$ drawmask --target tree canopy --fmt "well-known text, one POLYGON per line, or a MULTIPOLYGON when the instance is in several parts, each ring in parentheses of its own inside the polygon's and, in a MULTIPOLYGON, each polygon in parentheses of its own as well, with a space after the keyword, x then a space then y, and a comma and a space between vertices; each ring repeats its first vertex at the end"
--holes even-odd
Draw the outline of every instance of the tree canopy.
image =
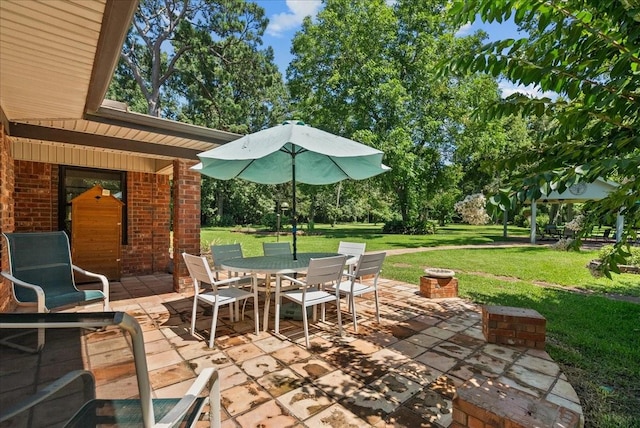
MULTIPOLYGON (((449 11, 450 18, 455 25, 460 26, 479 19, 488 22, 512 20, 529 34, 519 39, 509 39, 488 43, 464 55, 452 57, 441 71, 442 76, 480 72, 502 77, 518 84, 535 85, 543 91, 553 91, 559 96, 535 98, 516 93, 477 113, 480 118, 491 119, 513 114, 548 118, 534 148, 510 158, 502 165, 506 168, 527 167, 516 181, 494 200, 505 207, 518 201, 537 199, 555 189, 562 192, 578 181, 592 182, 601 177, 618 182, 621 186, 606 199, 590 204, 593 219, 621 211, 626 217, 625 239, 633 235, 640 219, 640 136, 638 132, 640 121, 639 83, 640 79, 640 6, 630 1, 605 2, 594 0, 454 0, 449 11)), ((615 259, 610 266, 615 270, 615 259)))
POLYGON ((219 129, 241 132, 259 130, 266 124, 277 123, 286 113, 287 97, 282 77, 273 61, 272 48, 261 49, 263 35, 268 22, 264 15, 264 10, 255 4, 237 0, 212 1, 208 0, 142 0, 124 44, 119 65, 109 95, 129 103, 132 108, 139 110, 146 104, 146 112, 151 115, 170 118, 219 129))
MULTIPOLYGON (((436 67, 442 57, 456 56, 480 43, 480 37, 455 37, 455 29, 445 18, 444 2, 433 0, 400 0, 391 5, 383 0, 327 0, 324 8, 314 20, 307 18, 293 40, 293 60, 286 72, 295 112, 314 126, 357 140, 382 150, 385 154, 384 162, 393 168, 376 179, 395 200, 394 207, 405 222, 423 219, 431 201, 440 190, 451 186, 449 179, 460 176, 449 171, 453 166, 455 152, 464 139, 473 140, 482 133, 490 140, 486 130, 471 125, 470 113, 475 108, 499 97, 495 79, 486 75, 478 75, 451 80, 436 77, 436 67)), ((497 126, 488 132, 504 133, 504 128, 497 126)))

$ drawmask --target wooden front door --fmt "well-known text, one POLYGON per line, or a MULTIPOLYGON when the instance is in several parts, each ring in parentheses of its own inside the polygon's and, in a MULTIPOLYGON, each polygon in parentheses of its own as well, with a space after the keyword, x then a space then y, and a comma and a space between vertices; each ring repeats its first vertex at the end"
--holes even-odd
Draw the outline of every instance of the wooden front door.
MULTIPOLYGON (((102 189, 98 184, 72 200, 71 219, 72 231, 71 242, 73 263, 86 270, 104 275, 111 280, 119 280, 121 275, 122 209, 122 202, 102 189)), ((76 275, 76 282, 95 281, 81 275, 76 275)))

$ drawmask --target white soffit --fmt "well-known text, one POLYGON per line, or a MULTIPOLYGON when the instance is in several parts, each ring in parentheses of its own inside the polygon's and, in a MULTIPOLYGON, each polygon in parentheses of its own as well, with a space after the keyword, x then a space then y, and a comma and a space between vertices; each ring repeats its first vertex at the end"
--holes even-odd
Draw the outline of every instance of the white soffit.
POLYGON ((59 118, 81 118, 83 115, 105 8, 106 0, 76 1, 49 0, 43 1, 21 0, 0 0, 0 103, 8 119, 14 121, 59 118))

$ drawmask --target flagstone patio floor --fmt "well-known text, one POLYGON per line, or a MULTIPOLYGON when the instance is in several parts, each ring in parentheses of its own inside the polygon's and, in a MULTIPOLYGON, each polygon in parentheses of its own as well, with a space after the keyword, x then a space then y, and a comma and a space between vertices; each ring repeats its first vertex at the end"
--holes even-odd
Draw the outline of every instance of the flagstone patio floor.
MULTIPOLYGON (((192 295, 172 292, 172 276, 161 274, 126 278, 111 284, 112 309, 133 314, 143 327, 147 358, 154 395, 158 397, 180 397, 203 367, 216 366, 220 374, 224 427, 449 427, 452 423, 452 401, 457 387, 472 377, 486 377, 582 414, 579 398, 556 363, 543 351, 487 343, 482 333, 481 307, 462 299, 428 299, 420 295, 418 285, 380 279, 381 323, 376 324, 373 300, 368 295, 358 299, 359 332, 354 333, 350 315, 342 308, 345 335, 338 337, 334 311, 328 322, 311 326, 312 348, 306 350, 301 322, 289 320, 281 321, 281 336, 276 336, 272 330, 255 335, 251 311, 247 310, 244 322, 231 323, 225 309, 218 324, 215 348, 207 348, 210 320, 201 307, 198 316, 199 339, 189 334, 192 303, 192 295)), ((4 347, 0 348, 0 406, 7 406, 69 371, 80 368, 90 369, 95 374, 98 398, 124 398, 138 395, 130 343, 118 330, 106 330, 70 334, 68 330, 49 330, 45 349, 36 356, 4 347)), ((93 305, 81 311, 100 311, 101 305, 93 305)), ((62 403, 55 403, 56 409, 60 414, 62 403)))

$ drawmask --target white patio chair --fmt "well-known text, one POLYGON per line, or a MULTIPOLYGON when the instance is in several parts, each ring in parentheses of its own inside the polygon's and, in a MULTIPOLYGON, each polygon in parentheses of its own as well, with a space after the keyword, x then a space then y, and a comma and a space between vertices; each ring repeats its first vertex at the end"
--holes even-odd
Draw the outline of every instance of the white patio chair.
MULTIPOLYGON (((223 272, 221 266, 225 260, 236 258, 244 258, 240 242, 235 244, 215 245, 211 245, 210 249, 212 257, 214 270, 213 272, 217 281, 219 279, 218 273, 223 272)), ((236 276, 240 275, 236 272, 227 271, 227 277, 236 276)), ((251 276, 242 275, 242 281, 245 282, 249 280, 251 276)))
POLYGON ((355 298, 364 294, 373 292, 375 294, 376 318, 377 322, 380 323, 379 306, 379 302, 377 285, 378 279, 386 254, 385 252, 364 254, 360 258, 353 273, 347 275, 349 280, 340 282, 336 285, 328 287, 332 290, 337 291, 342 295, 347 296, 347 301, 353 318, 354 332, 358 332, 355 298), (358 281, 365 277, 369 277, 373 275, 372 279, 367 278, 367 281, 372 281, 371 286, 358 281))
MULTIPOLYGON (((213 312, 211 326, 209 344, 209 348, 213 348, 219 310, 219 306, 229 305, 230 315, 230 319, 234 321, 233 310, 233 305, 240 301, 249 299, 253 297, 255 328, 256 335, 259 335, 258 304, 257 289, 253 288, 250 292, 237 287, 241 277, 233 277, 223 280, 217 281, 214 276, 205 257, 192 255, 183 252, 182 255, 194 284, 194 297, 191 324, 191 334, 195 337, 195 328, 198 303, 213 306, 213 312), (205 283, 211 285, 211 291, 203 292, 205 283)), ((237 309, 236 312, 235 321, 239 321, 240 317, 237 309)), ((244 318, 244 309, 242 312, 242 318, 244 318)))
MULTIPOLYGON (((331 293, 324 289, 325 284, 339 283, 342 277, 345 263, 347 256, 342 255, 338 256, 321 258, 311 258, 306 277, 302 280, 282 274, 277 275, 279 283, 285 278, 301 288, 280 293, 279 287, 276 287, 276 300, 277 304, 276 317, 276 326, 278 325, 279 309, 281 305, 283 297, 302 306, 302 313, 306 347, 310 348, 307 308, 321 305, 322 313, 321 321, 325 322, 325 303, 332 302, 336 303, 339 332, 342 336, 342 328, 340 306, 340 296, 337 290, 331 293)), ((315 308, 313 314, 313 321, 317 320, 315 308)))
MULTIPOLYGON (((366 247, 366 243, 358 243, 352 242, 340 241, 338 248, 338 253, 341 254, 354 257, 357 259, 365 253, 366 247)), ((353 273, 356 263, 354 262, 347 267, 347 273, 353 273)))
POLYGON ((292 255, 291 247, 289 242, 263 242, 263 251, 265 256, 288 255, 292 255))

